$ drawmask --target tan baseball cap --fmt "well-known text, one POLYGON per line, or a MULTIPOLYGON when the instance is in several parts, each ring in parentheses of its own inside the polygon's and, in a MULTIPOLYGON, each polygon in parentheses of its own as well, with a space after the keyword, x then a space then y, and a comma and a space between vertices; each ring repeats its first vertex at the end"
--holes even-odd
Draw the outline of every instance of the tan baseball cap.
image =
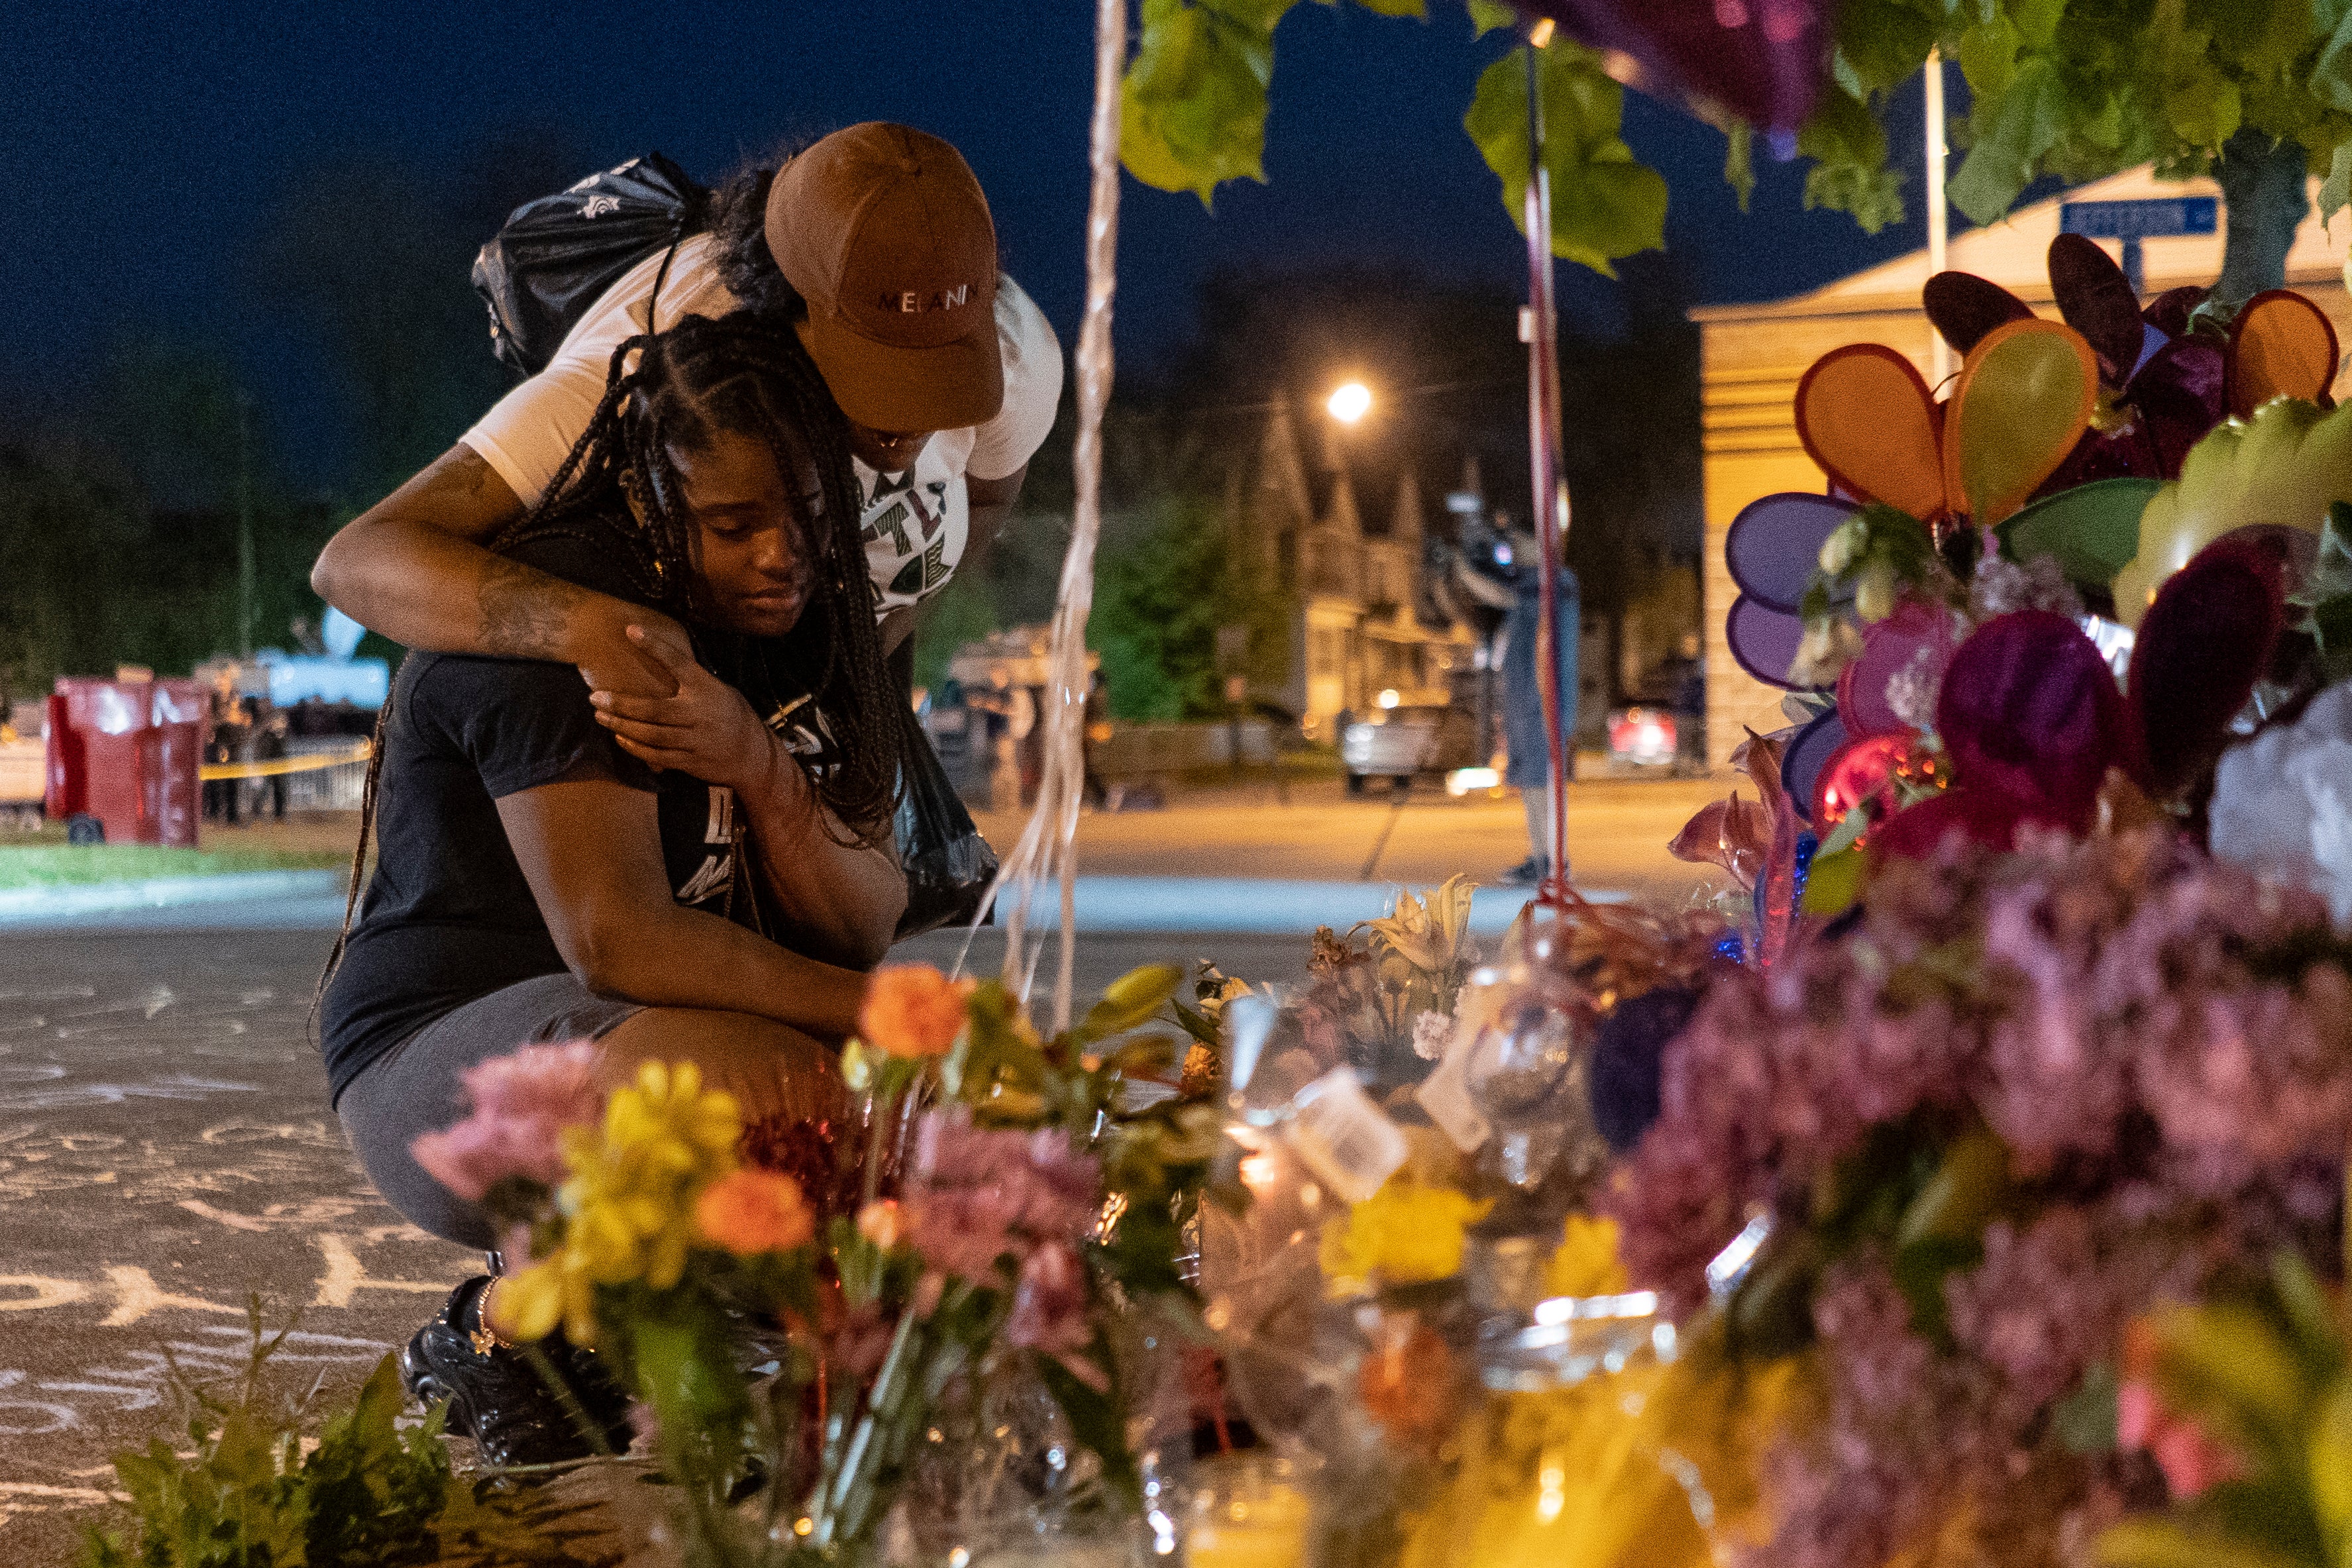
POLYGON ((904 125, 868 121, 832 133, 786 162, 773 181, 765 208, 765 235, 781 270, 809 307, 803 340, 840 407, 851 420, 877 430, 906 433, 955 429, 985 423, 1003 405, 1003 371, 993 308, 998 277, 995 234, 984 194, 964 158, 947 141, 904 125))

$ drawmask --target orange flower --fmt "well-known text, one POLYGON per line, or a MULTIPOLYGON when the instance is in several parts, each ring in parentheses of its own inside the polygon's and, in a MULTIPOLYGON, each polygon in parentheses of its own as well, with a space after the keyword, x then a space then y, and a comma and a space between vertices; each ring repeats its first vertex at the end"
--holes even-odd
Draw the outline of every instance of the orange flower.
POLYGON ((874 973, 860 1017, 860 1034, 867 1043, 892 1055, 908 1059, 944 1055, 962 1030, 966 1018, 966 1000, 977 985, 971 978, 950 981, 940 970, 927 964, 887 967, 874 973))
POLYGON ((814 1220, 798 1183, 789 1176, 759 1169, 739 1168, 713 1183, 701 1193, 695 1205, 695 1224, 702 1239, 739 1254, 789 1250, 807 1243, 814 1235, 814 1220))
POLYGON ((1454 1372, 1452 1354, 1444 1340, 1412 1313, 1384 1316, 1360 1366, 1357 1385, 1358 1397, 1366 1413, 1401 1444, 1433 1446, 1453 1422, 1454 1372))

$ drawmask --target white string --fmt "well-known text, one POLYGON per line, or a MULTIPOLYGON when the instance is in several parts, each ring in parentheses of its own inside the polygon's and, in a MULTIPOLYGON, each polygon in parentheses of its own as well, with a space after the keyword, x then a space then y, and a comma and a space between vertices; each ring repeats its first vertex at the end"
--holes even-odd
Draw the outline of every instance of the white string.
MULTIPOLYGON (((1076 356, 1078 416, 1075 452, 1076 496, 1072 533, 1062 570, 1050 643, 1048 698, 1039 720, 1045 727, 1045 758, 1038 799, 1014 850, 1004 860, 982 909, 1002 902, 1008 913, 1003 977, 1025 1005, 1044 946, 1027 946, 1030 907, 1043 882, 1058 879, 1060 938, 1053 1029, 1057 1032, 1069 1025, 1074 988, 1076 834, 1084 783, 1083 737, 1088 676, 1085 632, 1091 607, 1095 550, 1099 532, 1103 420, 1113 377, 1111 330, 1118 222, 1120 83, 1129 29, 1126 0, 1098 0, 1094 105, 1090 138, 1091 185, 1087 239, 1087 301, 1076 356)), ((971 942, 968 931, 959 972, 971 942)))

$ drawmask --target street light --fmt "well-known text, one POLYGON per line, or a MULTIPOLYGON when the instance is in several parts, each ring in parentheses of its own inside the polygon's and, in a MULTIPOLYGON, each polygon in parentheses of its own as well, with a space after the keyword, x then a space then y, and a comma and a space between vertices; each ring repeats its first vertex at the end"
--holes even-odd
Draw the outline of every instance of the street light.
POLYGON ((1343 424, 1354 425, 1370 411, 1373 402, 1372 393, 1362 382, 1351 381, 1339 386, 1330 394, 1326 406, 1329 414, 1343 424))

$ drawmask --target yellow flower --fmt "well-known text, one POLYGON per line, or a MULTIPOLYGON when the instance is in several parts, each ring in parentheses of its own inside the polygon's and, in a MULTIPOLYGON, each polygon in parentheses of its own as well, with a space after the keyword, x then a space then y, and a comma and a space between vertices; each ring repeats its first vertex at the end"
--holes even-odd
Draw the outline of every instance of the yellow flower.
POLYGON ((1460 1270, 1467 1226, 1485 1218, 1492 1207, 1492 1201, 1475 1201, 1451 1187, 1424 1186, 1402 1174, 1391 1176, 1370 1200, 1354 1206, 1346 1218, 1328 1220, 1320 1235, 1319 1263, 1329 1282, 1342 1291, 1360 1281, 1396 1284, 1433 1281, 1452 1277, 1460 1270))
POLYGON ((1591 1296, 1620 1294, 1627 1291, 1629 1282, 1618 1252, 1619 1229, 1614 1220, 1572 1213, 1566 1218, 1562 1242, 1551 1257, 1545 1276, 1545 1292, 1551 1296, 1591 1296))
POLYGON ((1389 916, 1362 923, 1362 927, 1406 964, 1433 977, 1444 975, 1459 959, 1475 884, 1459 873, 1423 896, 1401 890, 1393 911, 1389 916))
POLYGON ((594 1342, 593 1281, 569 1263, 568 1253, 534 1264, 519 1273, 502 1278, 490 1296, 488 1315, 490 1328, 508 1340, 528 1342, 542 1339, 561 1322, 570 1342, 584 1348, 594 1342))
POLYGON ((556 1251, 503 1283, 498 1294, 499 1331, 516 1340, 541 1338, 561 1322, 576 1343, 593 1343, 594 1287, 641 1280, 655 1290, 668 1290, 682 1279, 688 1254, 699 1239, 694 1213, 702 1192, 734 1170, 741 1118, 731 1095, 704 1089, 695 1063, 641 1065, 636 1081, 609 1095, 601 1124, 566 1129, 561 1146, 570 1176, 557 1194, 565 1226, 556 1251))

